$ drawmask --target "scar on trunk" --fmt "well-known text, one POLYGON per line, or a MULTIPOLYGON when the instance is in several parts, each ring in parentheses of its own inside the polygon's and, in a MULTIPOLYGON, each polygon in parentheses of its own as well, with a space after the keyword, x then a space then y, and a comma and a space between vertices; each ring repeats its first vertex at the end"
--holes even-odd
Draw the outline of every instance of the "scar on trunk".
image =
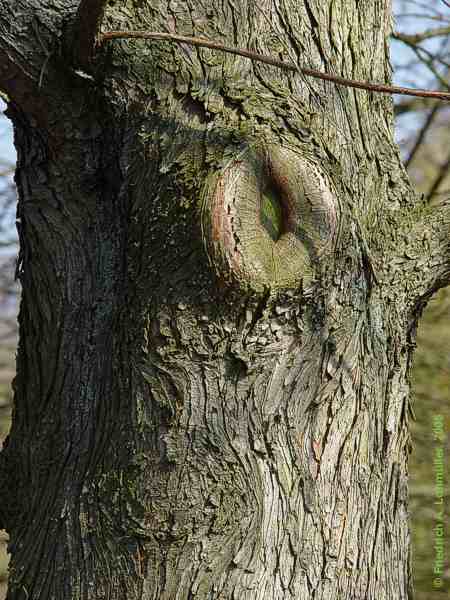
POLYGON ((258 289, 292 287, 307 283, 312 279, 317 261, 329 254, 334 245, 337 226, 337 204, 335 196, 321 171, 311 160, 307 160, 296 151, 276 146, 270 146, 260 153, 248 152, 244 158, 240 157, 212 177, 204 194, 202 210, 202 227, 206 250, 221 278, 258 289))

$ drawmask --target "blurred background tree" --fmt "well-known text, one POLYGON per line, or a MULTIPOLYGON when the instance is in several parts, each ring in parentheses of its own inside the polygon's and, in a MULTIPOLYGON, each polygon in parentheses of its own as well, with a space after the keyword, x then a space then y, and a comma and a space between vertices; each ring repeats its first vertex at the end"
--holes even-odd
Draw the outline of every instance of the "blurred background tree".
MULTIPOLYGON (((443 589, 433 590, 434 527, 436 522, 434 452, 436 445, 432 431, 432 418, 440 415, 445 419, 446 447, 444 454, 447 476, 445 501, 444 505, 448 522, 450 503, 450 494, 448 477, 450 457, 449 433, 450 429, 450 288, 444 288, 429 302, 419 326, 415 359, 412 375, 414 419, 411 423, 413 448, 410 460, 410 504, 414 578, 417 600, 438 600, 450 593, 450 531, 445 531, 446 566, 443 589)), ((395 32, 391 47, 391 55, 397 81, 405 85, 450 91, 449 79, 450 69, 450 1, 436 0, 431 3, 418 0, 397 0, 395 32)), ((426 202, 437 203, 450 196, 450 146, 449 142, 450 104, 402 98, 396 101, 396 120, 398 141, 408 173, 426 202)))
MULTIPOLYGON (((15 366, 15 352, 17 341, 17 321, 18 295, 19 291, 14 276, 18 245, 15 223, 16 203, 16 193, 13 179, 14 169, 14 154, 11 128, 6 118, 0 112, 0 441, 4 440, 10 426, 12 397, 11 382, 14 376, 15 366)), ((0 599, 5 597, 7 575, 6 532, 0 532, 0 599)))
MULTIPOLYGON (((445 459, 448 465, 450 458, 449 432, 450 426, 450 288, 446 288, 430 301, 424 313, 418 333, 418 345, 413 372, 413 406, 415 417, 411 424, 413 447, 410 462, 410 506, 413 543, 413 570, 417 600, 439 600, 443 597, 442 590, 450 591, 450 533, 445 531, 446 567, 444 587, 439 591, 432 588, 433 574, 435 508, 433 504, 435 498, 433 456, 435 444, 432 433, 432 418, 442 414, 447 432, 445 459)), ((391 55, 396 83, 407 86, 450 91, 450 0, 435 0, 431 3, 418 0, 393 0, 395 15, 394 33, 392 37, 391 55)), ((406 167, 424 201, 434 203, 450 196, 450 146, 449 142, 450 104, 426 99, 397 97, 395 103, 397 138, 406 167)), ((14 159, 11 129, 7 120, 0 113, 0 440, 6 436, 9 427, 11 411, 11 381, 14 375, 17 328, 16 318, 19 291, 14 279, 15 265, 18 246, 15 225, 15 191, 13 181, 14 159)), ((0 600, 4 599, 7 574, 6 535, 0 531, 0 600)), ((447 480, 445 506, 448 520, 450 502, 449 485, 447 480)), ((0 99, 0 110, 5 108, 0 99)))

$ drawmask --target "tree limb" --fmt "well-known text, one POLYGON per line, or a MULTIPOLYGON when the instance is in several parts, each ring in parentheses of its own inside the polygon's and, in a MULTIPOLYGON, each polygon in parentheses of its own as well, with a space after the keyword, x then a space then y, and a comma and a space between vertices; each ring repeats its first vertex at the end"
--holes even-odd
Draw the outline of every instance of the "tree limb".
POLYGON ((61 71, 57 64, 58 48, 60 35, 65 23, 74 18, 74 10, 70 3, 60 3, 41 0, 0 0, 0 87, 2 99, 16 103, 20 108, 36 118, 42 127, 47 120, 49 104, 52 98, 60 104, 61 98, 56 92, 61 88, 61 71))
POLYGON ((399 283, 399 290, 407 283, 412 306, 419 306, 439 289, 450 284, 450 197, 434 205, 425 206, 425 212, 421 215, 411 215, 411 219, 406 219, 400 227, 404 231, 398 241, 393 262, 393 276, 399 283), (395 273, 395 265, 399 265, 399 271, 395 273))
POLYGON ((98 40, 99 29, 102 21, 107 3, 107 0, 81 0, 77 11, 76 20, 71 33, 71 38, 72 52, 75 63, 84 67, 88 66, 92 59, 98 40))
MULTIPOLYGON (((430 289, 434 291, 449 284, 450 280, 450 199, 447 199, 432 207, 429 216, 425 220, 425 228, 423 231, 430 233, 428 255, 430 256, 429 265, 430 268, 429 273, 421 273, 424 277, 424 284, 428 283, 430 289)), ((423 256, 419 261, 419 263, 423 262, 423 256)), ((417 271, 421 272, 420 266, 417 271)))
POLYGON ((381 93, 394 94, 432 98, 450 102, 450 92, 435 91, 409 88, 378 83, 357 81, 339 76, 321 72, 317 70, 298 66, 292 63, 250 51, 246 49, 240 49, 223 45, 223 44, 206 39, 159 32, 129 31, 110 31, 99 35, 98 40, 100 44, 114 39, 135 38, 171 41, 179 44, 184 43, 199 47, 204 47, 245 57, 255 61, 266 63, 287 70, 298 72, 304 75, 332 82, 339 85, 381 93))

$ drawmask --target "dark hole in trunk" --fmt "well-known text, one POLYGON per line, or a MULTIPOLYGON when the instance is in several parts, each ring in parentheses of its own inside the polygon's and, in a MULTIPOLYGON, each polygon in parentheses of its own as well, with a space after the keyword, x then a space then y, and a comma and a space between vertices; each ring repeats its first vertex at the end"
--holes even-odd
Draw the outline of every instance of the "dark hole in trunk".
POLYGON ((285 220, 286 222, 285 208, 282 201, 280 192, 278 188, 271 184, 269 184, 264 189, 261 196, 260 213, 260 217, 261 223, 271 237, 275 242, 279 240, 282 235, 285 231, 285 220))

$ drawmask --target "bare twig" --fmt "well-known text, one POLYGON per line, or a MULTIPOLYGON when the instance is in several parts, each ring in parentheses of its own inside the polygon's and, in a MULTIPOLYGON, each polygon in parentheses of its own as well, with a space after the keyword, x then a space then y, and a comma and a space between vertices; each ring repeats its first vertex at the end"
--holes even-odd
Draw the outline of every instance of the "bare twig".
POLYGON ((378 83, 358 81, 349 79, 339 76, 321 72, 317 70, 298 66, 292 63, 268 56, 259 54, 248 50, 229 47, 217 42, 202 38, 197 38, 166 33, 158 32, 130 31, 109 31, 97 36, 100 44, 111 40, 129 38, 171 41, 177 43, 183 43, 199 47, 204 47, 245 57, 255 61, 261 62, 287 70, 298 72, 304 75, 332 82, 339 85, 382 93, 434 98, 439 100, 450 101, 450 92, 436 91, 408 88, 378 83))
POLYGON ((98 40, 100 27, 108 0, 81 0, 77 12, 76 21, 72 30, 72 35, 71 39, 73 56, 76 64, 83 66, 88 66, 91 61, 98 40))

